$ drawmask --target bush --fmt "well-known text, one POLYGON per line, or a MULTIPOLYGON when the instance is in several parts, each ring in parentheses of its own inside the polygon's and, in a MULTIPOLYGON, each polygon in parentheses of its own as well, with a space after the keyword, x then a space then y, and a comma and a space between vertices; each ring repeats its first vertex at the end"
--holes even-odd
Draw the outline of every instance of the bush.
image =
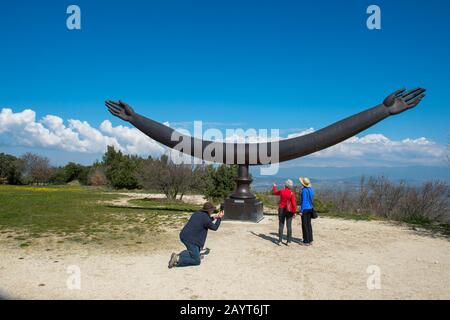
POLYGON ((108 146, 107 150, 103 157, 103 164, 105 168, 105 174, 111 186, 117 189, 134 189, 138 187, 138 181, 136 177, 136 173, 138 169, 141 160, 138 156, 123 155, 121 151, 116 151, 113 146, 108 146))
POLYGON ((261 201, 263 202, 264 206, 272 208, 278 208, 279 196, 274 196, 272 190, 268 190, 270 191, 261 192, 257 192, 256 195, 256 197, 261 201))
POLYGON ((87 177, 87 184, 94 186, 106 186, 108 183, 107 177, 106 177, 104 168, 100 166, 95 166, 90 169, 90 170, 87 177))
POLYGON ((11 155, 0 153, 0 184, 22 184, 22 178, 23 162, 19 159, 11 155))
POLYGON ((44 157, 29 152, 24 154, 21 158, 23 165, 23 181, 28 184, 32 183, 39 184, 48 183, 51 179, 55 169, 50 166, 50 161, 48 158, 44 157))
POLYGON ((206 176, 204 190, 203 195, 204 193, 205 197, 214 202, 223 201, 230 193, 234 191, 236 184, 235 180, 237 177, 237 170, 238 166, 234 165, 221 165, 217 167, 212 166, 208 166, 206 170, 206 176))
POLYGON ((316 199, 320 199, 323 205, 336 212, 345 213, 370 214, 389 219, 409 222, 422 223, 438 222, 439 223, 450 223, 449 188, 445 182, 437 181, 433 181, 427 182, 418 187, 410 186, 404 182, 394 183, 383 177, 370 177, 367 182, 362 178, 358 189, 354 190, 347 188, 318 190, 316 199))
POLYGON ((149 158, 143 161, 137 173, 137 179, 142 187, 149 190, 156 190, 162 192, 169 199, 176 199, 178 195, 181 200, 188 191, 198 191, 201 187, 204 176, 202 167, 198 167, 194 168, 190 165, 184 164, 174 164, 165 154, 158 159, 149 158))

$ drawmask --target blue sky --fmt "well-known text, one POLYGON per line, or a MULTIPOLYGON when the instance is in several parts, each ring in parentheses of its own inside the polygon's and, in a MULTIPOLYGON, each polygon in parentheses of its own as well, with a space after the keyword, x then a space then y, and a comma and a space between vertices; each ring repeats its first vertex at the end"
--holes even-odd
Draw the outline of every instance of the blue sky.
MULTIPOLYGON (((36 122, 47 115, 55 115, 66 121, 73 118, 85 122, 97 129, 106 118, 115 126, 125 124, 109 114, 102 103, 106 99, 123 99, 141 113, 160 121, 184 124, 198 119, 219 127, 280 128, 284 132, 294 132, 309 128, 317 129, 377 104, 389 93, 397 88, 421 86, 428 88, 428 96, 416 109, 387 120, 368 130, 365 134, 381 134, 394 141, 423 137, 443 147, 449 142, 449 125, 450 23, 450 2, 436 0, 418 1, 370 1, 358 0, 336 1, 124 1, 28 1, 19 0, 0 3, 0 38, 2 45, 0 52, 0 108, 11 108, 15 114, 29 108, 36 113, 36 122), (82 15, 82 30, 69 31, 66 27, 66 7, 71 4, 80 5, 82 15), (380 5, 382 15, 382 29, 373 31, 366 29, 366 8, 372 4, 380 5)), ((8 132, 0 132, 0 150, 19 153, 28 147, 46 148, 41 146, 23 145, 8 132)), ((52 155, 59 149, 54 146, 47 148, 52 155)), ((83 159, 83 152, 76 155, 76 159, 83 159)))

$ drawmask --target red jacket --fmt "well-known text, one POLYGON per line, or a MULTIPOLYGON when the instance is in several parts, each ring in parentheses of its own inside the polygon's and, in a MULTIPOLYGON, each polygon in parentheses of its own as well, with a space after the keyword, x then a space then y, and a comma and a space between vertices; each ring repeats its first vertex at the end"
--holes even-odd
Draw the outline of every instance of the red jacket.
POLYGON ((296 202, 295 193, 291 190, 290 189, 285 187, 285 188, 281 190, 277 190, 276 186, 274 184, 273 189, 274 195, 280 195, 279 208, 285 208, 289 199, 291 199, 292 204, 295 209, 296 207, 296 202))

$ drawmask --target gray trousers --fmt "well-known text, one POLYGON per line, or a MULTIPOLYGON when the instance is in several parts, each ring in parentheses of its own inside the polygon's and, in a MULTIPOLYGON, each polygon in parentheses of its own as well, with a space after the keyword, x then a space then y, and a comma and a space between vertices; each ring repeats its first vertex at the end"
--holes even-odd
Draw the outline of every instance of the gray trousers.
POLYGON ((278 234, 280 243, 282 240, 282 236, 283 234, 285 221, 286 221, 287 229, 287 243, 291 242, 292 238, 292 222, 294 215, 293 213, 289 213, 285 208, 279 208, 278 216, 279 218, 279 227, 278 234))

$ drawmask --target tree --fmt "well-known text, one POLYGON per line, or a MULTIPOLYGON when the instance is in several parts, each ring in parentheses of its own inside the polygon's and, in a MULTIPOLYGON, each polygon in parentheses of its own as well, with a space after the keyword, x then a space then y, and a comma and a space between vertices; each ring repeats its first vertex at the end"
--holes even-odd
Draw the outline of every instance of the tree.
POLYGON ((185 193, 192 190, 198 190, 199 179, 201 180, 200 175, 202 174, 200 170, 187 164, 176 164, 171 161, 167 155, 163 155, 158 159, 149 158, 143 161, 141 166, 137 173, 137 176, 140 184, 146 189, 157 190, 165 194, 168 199, 175 199, 179 196, 181 200, 185 193))
POLYGON ((104 186, 108 184, 108 181, 105 174, 105 170, 104 167, 100 166, 96 166, 94 165, 89 171, 87 182, 87 184, 94 186, 104 186))
POLYGON ((66 184, 65 177, 64 167, 55 167, 57 168, 53 168, 52 173, 48 181, 54 184, 66 184))
POLYGON ((66 183, 70 182, 74 180, 77 180, 80 175, 83 171, 83 166, 79 164, 77 164, 73 162, 70 162, 64 166, 64 179, 66 183))
POLYGON ((71 182, 77 180, 82 184, 86 185, 88 182, 88 177, 90 166, 85 166, 72 162, 70 162, 63 167, 54 168, 54 173, 50 179, 52 183, 63 184, 71 182))
POLYGON ((136 177, 136 172, 140 164, 141 160, 138 156, 123 155, 121 151, 116 151, 113 146, 108 146, 107 150, 103 157, 103 164, 105 168, 105 174, 109 182, 114 188, 118 189, 123 188, 130 189, 134 189, 138 187, 138 181, 136 177))
POLYGON ((25 182, 30 183, 45 183, 49 181, 51 177, 52 173, 52 169, 50 165, 50 161, 48 158, 44 157, 29 152, 24 154, 21 158, 23 162, 23 169, 25 182))
POLYGON ((207 198, 215 202, 222 201, 234 190, 236 185, 235 180, 237 177, 237 165, 226 165, 224 164, 217 167, 212 166, 208 166, 206 172, 206 184, 203 193, 207 198))
POLYGON ((6 183, 11 184, 21 184, 22 179, 23 162, 19 159, 14 156, 2 153, 0 153, 0 184, 6 183))
POLYGON ((89 180, 89 174, 91 171, 91 166, 84 166, 80 165, 81 167, 81 169, 78 174, 77 179, 80 183, 84 185, 88 185, 89 183, 88 178, 89 180))

